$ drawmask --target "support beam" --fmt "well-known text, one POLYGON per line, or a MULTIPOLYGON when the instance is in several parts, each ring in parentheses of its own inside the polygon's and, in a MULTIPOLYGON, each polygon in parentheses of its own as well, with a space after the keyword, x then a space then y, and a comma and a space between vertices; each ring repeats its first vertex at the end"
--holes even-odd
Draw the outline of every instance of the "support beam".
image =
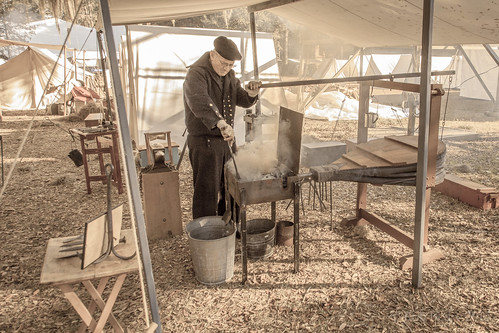
MULTIPOLYGON (((495 62, 498 67, 499 65, 499 57, 495 51, 487 44, 483 44, 483 45, 495 62)), ((499 76, 498 74, 498 79, 496 91, 496 97, 494 105, 493 112, 494 112, 499 115, 499 76)))
MULTIPOLYGON (((259 79, 258 62, 257 55, 256 34, 256 29, 255 16, 254 12, 250 12, 250 28, 251 32, 252 48, 253 56, 254 80, 258 81, 259 79)), ((260 100, 259 98, 255 106, 255 111, 256 115, 260 115, 261 113, 261 107, 260 100)))
POLYGON ((296 2, 302 0, 272 0, 268 1, 250 6, 247 7, 248 12, 251 13, 258 11, 260 11, 270 9, 276 7, 282 6, 291 3, 296 2))
MULTIPOLYGON (((357 82, 367 81, 380 80, 386 79, 391 80, 402 78, 416 77, 420 77, 422 74, 418 72, 413 73, 404 73, 386 74, 365 76, 347 77, 340 78, 320 79, 290 81, 267 83, 262 84, 261 88, 284 87, 296 86, 325 84, 334 83, 357 82)), ((447 71, 435 71, 428 74, 431 76, 454 75, 456 71, 451 70, 447 71)))
POLYGON ((413 286, 417 288, 421 288, 422 280, 423 248, 425 236, 424 232, 425 228, 426 212, 427 178, 428 158, 428 137, 430 117, 431 93, 431 57, 432 39, 434 0, 424 0, 422 30, 421 71, 420 109, 419 124, 418 151, 416 182, 416 198, 415 219, 414 238, 413 259, 412 282, 413 286))
POLYGON ((152 319, 158 326, 155 333, 162 333, 161 322, 158 306, 152 267, 147 236, 146 231, 140 192, 136 173, 134 157, 132 150, 130 134, 127 121, 123 91, 120 79, 116 48, 112 29, 109 5, 107 0, 100 0, 100 6, 107 46, 111 75, 114 91, 114 98, 117 108, 119 131, 121 137, 122 151, 124 155, 127 178, 129 200, 136 221, 138 232, 141 258, 146 279, 150 309, 152 314, 152 319))

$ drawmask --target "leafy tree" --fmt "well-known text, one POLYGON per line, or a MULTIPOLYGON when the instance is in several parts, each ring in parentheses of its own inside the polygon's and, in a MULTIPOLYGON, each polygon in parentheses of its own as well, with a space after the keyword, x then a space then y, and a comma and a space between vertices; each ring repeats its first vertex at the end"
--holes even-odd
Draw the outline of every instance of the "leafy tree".
MULTIPOLYGON (((8 40, 21 41, 28 39, 30 32, 26 27, 25 22, 37 19, 36 10, 36 5, 31 1, 2 0, 0 3, 0 38, 8 40)), ((7 60, 17 55, 23 51, 25 47, 11 46, 0 47, 0 58, 7 60)))

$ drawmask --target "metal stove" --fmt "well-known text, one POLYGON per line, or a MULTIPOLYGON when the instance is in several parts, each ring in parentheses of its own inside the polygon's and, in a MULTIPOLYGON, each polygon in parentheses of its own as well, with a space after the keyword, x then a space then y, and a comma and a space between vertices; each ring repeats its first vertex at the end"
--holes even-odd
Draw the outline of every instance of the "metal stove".
POLYGON ((227 207, 231 209, 233 222, 236 220, 236 203, 239 207, 240 212, 238 217, 240 224, 242 255, 242 283, 247 282, 247 238, 246 211, 247 205, 271 202, 271 220, 276 223, 276 201, 292 199, 294 203, 294 235, 293 239, 294 253, 294 272, 299 272, 299 205, 301 181, 310 175, 299 175, 299 170, 301 138, 303 123, 303 114, 286 108, 281 107, 279 117, 279 130, 277 144, 277 157, 280 165, 284 164, 288 172, 279 177, 269 178, 253 181, 247 181, 240 179, 227 165, 225 169, 225 186, 227 207), (232 197, 233 207, 229 207, 232 197))

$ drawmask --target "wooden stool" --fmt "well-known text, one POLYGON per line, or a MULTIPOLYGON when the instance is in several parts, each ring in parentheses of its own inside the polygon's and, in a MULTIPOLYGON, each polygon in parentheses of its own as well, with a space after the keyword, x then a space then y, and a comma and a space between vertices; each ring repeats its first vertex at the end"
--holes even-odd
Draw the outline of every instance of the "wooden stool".
POLYGON ((114 167, 114 171, 112 177, 113 183, 117 188, 119 194, 123 193, 123 187, 119 157, 118 140, 118 133, 116 129, 81 128, 83 129, 70 129, 71 132, 78 135, 80 139, 83 161, 87 189, 87 193, 91 194, 90 182, 95 181, 101 181, 104 185, 107 179, 105 169, 103 154, 107 153, 110 154, 111 162, 114 167), (100 171, 100 175, 90 175, 87 156, 90 154, 98 154, 100 171), (97 148, 87 148, 88 141, 95 140, 97 148), (106 146, 101 145, 106 142, 106 146))
MULTIPOLYGON (((112 309, 123 284, 127 274, 138 272, 139 267, 137 258, 129 260, 121 260, 112 254, 102 262, 90 266, 81 270, 81 260, 77 257, 59 259, 64 255, 59 251, 64 242, 75 237, 51 238, 48 243, 39 283, 55 286, 59 288, 83 321, 78 332, 84 332, 88 329, 92 332, 101 332, 108 321, 116 332, 124 332, 123 327, 112 313, 112 309), (73 289, 72 285, 82 283, 91 299, 87 308, 73 289), (103 300, 102 295, 109 281, 113 277, 117 278, 107 299, 103 300), (98 306, 102 313, 98 320, 94 319, 93 315, 98 306), (91 280, 99 280, 96 288, 91 280)), ((136 249, 133 239, 133 230, 129 229, 121 231, 127 242, 118 245, 117 250, 125 255, 133 253, 136 249)))

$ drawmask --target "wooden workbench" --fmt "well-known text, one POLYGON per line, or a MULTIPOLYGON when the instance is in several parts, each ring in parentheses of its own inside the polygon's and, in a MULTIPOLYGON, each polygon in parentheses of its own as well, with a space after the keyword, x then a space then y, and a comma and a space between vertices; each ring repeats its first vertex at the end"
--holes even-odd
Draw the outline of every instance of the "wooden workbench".
MULTIPOLYGON (((62 290, 65 296, 72 305, 83 321, 78 332, 84 332, 88 329, 92 332, 101 332, 108 320, 115 332, 124 332, 122 326, 113 314, 112 309, 127 274, 138 272, 139 268, 137 257, 127 260, 121 260, 112 254, 102 262, 90 266, 82 270, 80 258, 76 257, 60 259, 64 254, 59 251, 64 242, 75 237, 64 237, 60 238, 52 238, 48 242, 40 279, 40 283, 57 287, 62 290), (73 287, 76 283, 77 288, 81 282, 92 299, 88 307, 84 305, 73 287), (112 277, 116 278, 106 302, 102 299, 102 294, 106 287, 107 283, 112 277), (92 316, 98 306, 102 312, 97 322, 92 316), (96 288, 91 280, 99 280, 96 288)), ((136 249, 132 230, 128 229, 121 232, 121 236, 125 238, 125 243, 120 243, 115 249, 121 256, 130 256, 136 249)))

